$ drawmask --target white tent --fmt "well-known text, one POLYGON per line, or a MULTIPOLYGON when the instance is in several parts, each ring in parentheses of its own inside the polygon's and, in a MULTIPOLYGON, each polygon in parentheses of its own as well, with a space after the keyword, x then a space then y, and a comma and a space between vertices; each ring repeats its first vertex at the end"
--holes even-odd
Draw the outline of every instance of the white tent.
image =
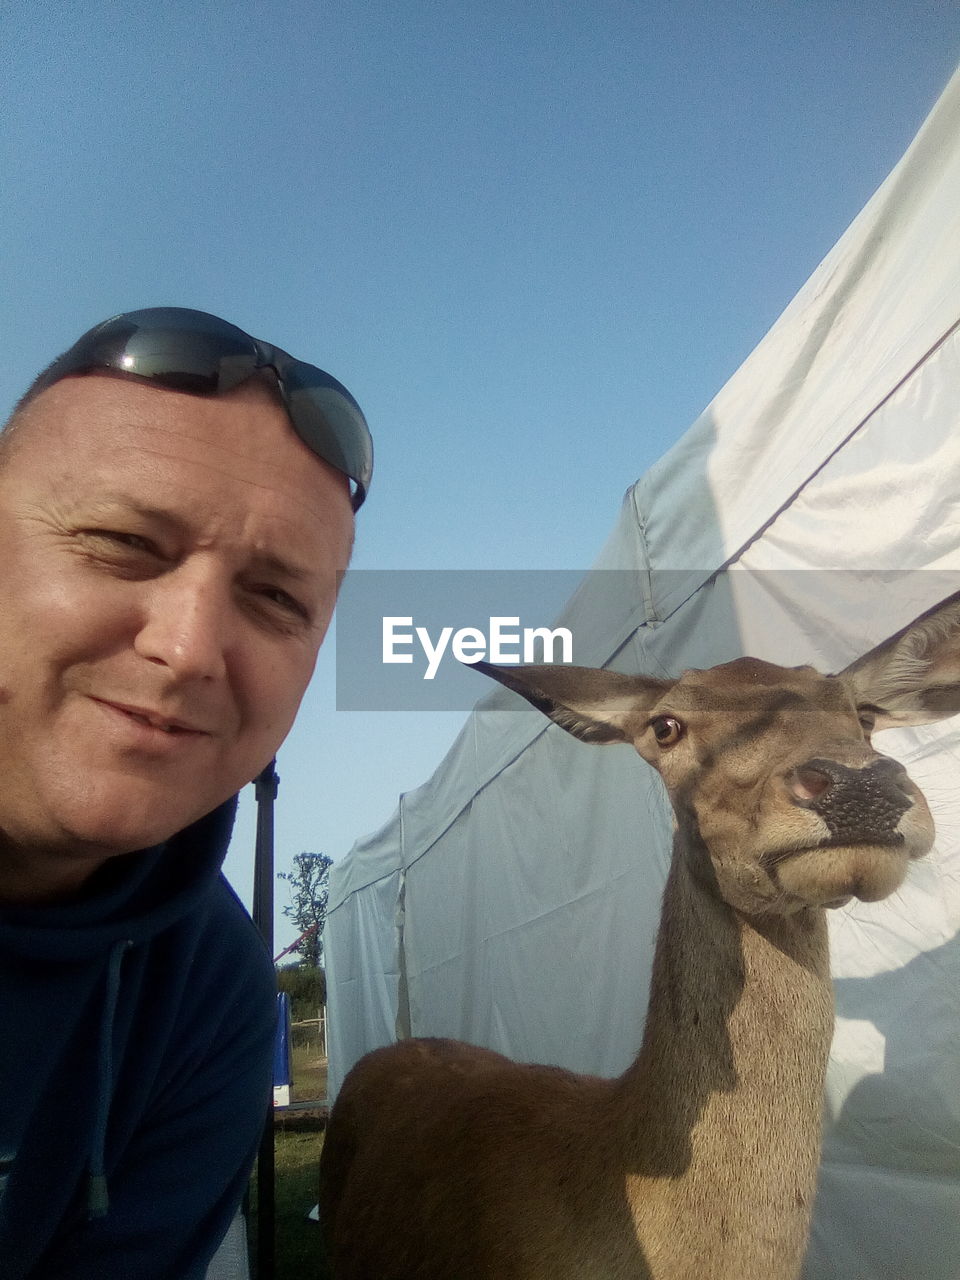
MULTIPOLYGON (((810 661, 834 670, 960 585, 960 76, 958 72, 904 158, 744 365, 678 444, 630 490, 608 545, 566 611, 579 663, 658 673, 708 666, 744 652, 788 664, 810 661)), ((516 1057, 610 1075, 621 1072, 639 1048, 659 902, 670 846, 669 819, 658 781, 628 747, 584 747, 500 690, 480 704, 432 780, 402 799, 396 817, 334 868, 326 930, 333 1091, 358 1055, 401 1034, 443 1034, 486 1045, 516 1057)), ((881 748, 902 758, 929 797, 938 825, 938 845, 891 900, 830 913, 838 1020, 828 1079, 824 1160, 806 1276, 809 1280, 958 1280, 960 1266, 960 717, 945 725, 884 735, 881 748)))

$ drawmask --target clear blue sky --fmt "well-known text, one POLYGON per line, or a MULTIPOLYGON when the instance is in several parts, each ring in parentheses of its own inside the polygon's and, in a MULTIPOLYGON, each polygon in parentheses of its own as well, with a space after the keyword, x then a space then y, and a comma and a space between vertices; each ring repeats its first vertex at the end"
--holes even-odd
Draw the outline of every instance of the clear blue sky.
MULTIPOLYGON (((91 324, 117 311, 163 303, 211 310, 333 372, 353 390, 371 421, 379 459, 371 498, 361 515, 355 565, 369 569, 586 569, 613 525, 624 489, 674 442, 740 364, 902 154, 960 59, 960 11, 928 0, 735 2, 340 0, 336 3, 156 0, 5 0, 0 7, 0 289, 4 302, 0 411, 5 414, 34 373, 91 324)), ((399 793, 425 781, 463 720, 462 713, 337 712, 331 642, 281 760, 278 867, 304 848, 338 856, 389 817, 399 793)), ((246 801, 227 871, 245 897, 250 885, 253 805, 246 801)))

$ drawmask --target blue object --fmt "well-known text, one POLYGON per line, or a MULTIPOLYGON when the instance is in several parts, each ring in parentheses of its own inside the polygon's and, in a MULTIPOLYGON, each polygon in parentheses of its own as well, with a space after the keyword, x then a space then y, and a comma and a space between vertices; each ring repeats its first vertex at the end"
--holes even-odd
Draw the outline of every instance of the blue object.
POLYGON ((291 1015, 289 994, 280 991, 277 995, 277 1023, 275 1040, 273 1078, 274 1088, 292 1085, 291 1030, 291 1015))

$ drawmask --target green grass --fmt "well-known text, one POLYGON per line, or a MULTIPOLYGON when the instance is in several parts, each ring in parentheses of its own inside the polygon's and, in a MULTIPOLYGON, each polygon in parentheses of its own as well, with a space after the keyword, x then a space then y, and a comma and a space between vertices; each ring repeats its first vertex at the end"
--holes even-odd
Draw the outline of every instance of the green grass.
MULTIPOLYGON (((275 1280, 329 1280, 318 1224, 305 1217, 317 1202, 319 1160, 325 1120, 322 1112, 277 1113, 275 1117, 275 1280)), ((326 1062, 317 1059, 315 1050, 294 1047, 294 1100, 310 1100, 326 1097, 326 1062)), ((256 1180, 255 1176, 251 1188, 249 1226, 251 1257, 256 1259, 256 1180)))
POLYGON ((293 1082, 292 1095, 295 1101, 322 1099, 326 1097, 327 1077, 327 1064, 326 1059, 318 1057, 316 1046, 309 1043, 305 1045, 294 1044, 292 1048, 293 1064, 293 1082))

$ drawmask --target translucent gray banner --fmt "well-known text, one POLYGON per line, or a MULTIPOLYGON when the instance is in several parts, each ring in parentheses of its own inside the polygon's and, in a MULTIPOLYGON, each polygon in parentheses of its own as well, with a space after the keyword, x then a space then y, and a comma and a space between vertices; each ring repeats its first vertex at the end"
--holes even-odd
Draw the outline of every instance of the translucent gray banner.
POLYGON ((960 588, 960 573, 943 571, 754 571, 736 567, 718 574, 701 570, 503 571, 350 571, 345 577, 336 616, 338 710, 468 710, 494 686, 471 667, 479 659, 503 665, 550 662, 615 668, 673 677, 689 666, 711 666, 745 654, 788 666, 810 664, 824 671, 838 670, 960 588))

